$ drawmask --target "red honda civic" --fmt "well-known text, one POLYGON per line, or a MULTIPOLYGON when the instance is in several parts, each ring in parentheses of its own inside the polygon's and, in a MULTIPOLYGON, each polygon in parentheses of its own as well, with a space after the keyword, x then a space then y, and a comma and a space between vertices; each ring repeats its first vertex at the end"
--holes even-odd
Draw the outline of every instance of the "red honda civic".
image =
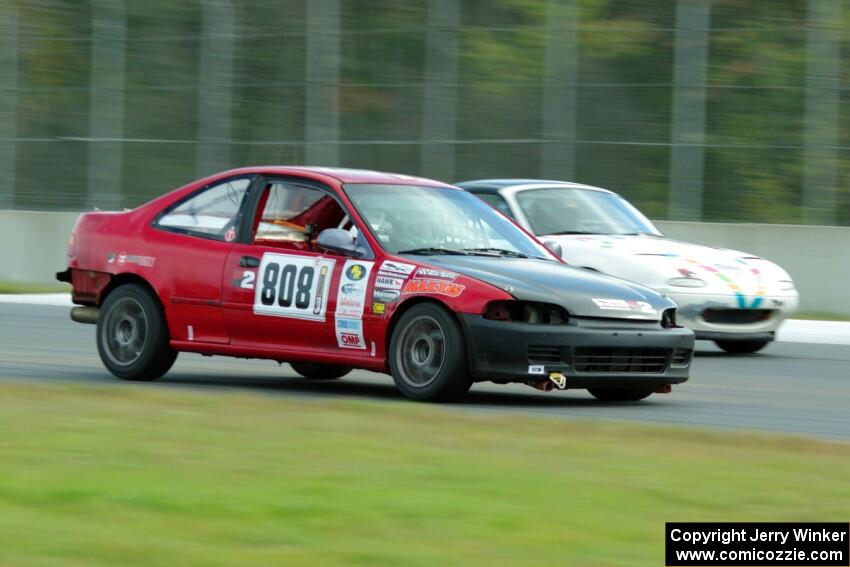
POLYGON ((356 367, 391 374, 401 393, 418 400, 447 400, 464 394, 474 381, 523 382, 541 389, 584 388, 601 400, 638 400, 688 379, 694 340, 693 332, 675 325, 675 303, 643 286, 565 265, 537 240, 474 196, 458 188, 428 179, 362 170, 271 166, 232 170, 201 179, 127 212, 91 212, 81 215, 68 242, 68 268, 56 277, 73 285, 74 321, 97 324, 97 348, 109 372, 127 380, 156 380, 168 371, 180 351, 286 361, 302 376, 314 379, 337 379, 356 367))

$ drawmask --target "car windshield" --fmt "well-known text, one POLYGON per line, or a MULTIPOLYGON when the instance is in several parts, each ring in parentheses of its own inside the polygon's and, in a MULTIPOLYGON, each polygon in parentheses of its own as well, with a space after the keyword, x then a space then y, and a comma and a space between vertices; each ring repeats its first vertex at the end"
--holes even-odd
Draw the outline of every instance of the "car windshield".
POLYGON ((588 189, 566 187, 532 189, 517 192, 516 199, 534 233, 538 235, 573 234, 601 234, 612 235, 635 234, 661 235, 660 231, 639 211, 624 199, 616 194, 588 189))
POLYGON ((372 184, 346 184, 345 190, 359 212, 385 250, 394 254, 428 255, 445 254, 460 254, 514 257, 532 257, 552 260, 551 256, 543 247, 512 223, 474 195, 457 189, 419 186, 372 184))

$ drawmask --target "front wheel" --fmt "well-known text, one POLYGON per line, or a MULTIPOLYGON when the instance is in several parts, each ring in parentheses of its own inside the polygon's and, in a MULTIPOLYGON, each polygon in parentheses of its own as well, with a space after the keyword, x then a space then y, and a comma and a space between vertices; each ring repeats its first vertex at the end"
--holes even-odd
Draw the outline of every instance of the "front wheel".
POLYGON ((443 307, 429 303, 423 303, 413 307, 403 315, 396 326, 390 340, 389 365, 396 386, 407 397, 421 401, 448 401, 458 398, 467 392, 472 383, 467 364, 465 342, 457 322, 443 307))
POLYGON ((291 362, 290 365, 298 374, 307 379, 320 380, 329 380, 341 378, 351 371, 350 367, 335 365, 300 362, 291 362))
POLYGON ((588 388, 589 393, 599 400, 602 401, 623 402, 638 401, 650 396, 654 391, 654 389, 621 387, 612 388, 606 387, 600 387, 598 388, 588 388))
POLYGON ((766 340, 716 340, 715 342, 718 347, 727 352, 737 354, 749 354, 757 352, 767 346, 772 341, 766 340))
POLYGON ((169 336, 162 310, 156 299, 142 286, 135 284, 127 284, 117 288, 107 296, 100 310, 97 326, 97 343, 99 354, 106 368, 115 376, 125 380, 142 381, 150 381, 158 379, 168 371, 175 361, 177 354, 169 345, 169 336))

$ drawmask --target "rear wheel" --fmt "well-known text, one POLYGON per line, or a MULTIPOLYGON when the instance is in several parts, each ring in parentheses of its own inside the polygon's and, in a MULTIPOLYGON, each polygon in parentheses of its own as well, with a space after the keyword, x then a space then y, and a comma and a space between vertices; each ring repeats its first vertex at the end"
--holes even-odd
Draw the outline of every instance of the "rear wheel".
POLYGON ((335 365, 298 362, 291 362, 290 365, 295 371, 304 378, 316 380, 329 380, 341 378, 347 374, 352 370, 350 367, 335 365))
POLYGON ((641 400, 649 396, 653 393, 655 388, 650 389, 633 387, 601 387, 597 388, 588 388, 589 393, 599 400, 604 401, 625 402, 641 400))
POLYGON ((156 299, 144 288, 136 284, 128 284, 119 287, 109 294, 101 307, 97 325, 97 343, 99 354, 106 368, 115 376, 125 380, 146 381, 156 380, 167 372, 175 361, 177 354, 169 345, 169 336, 162 310, 156 299))
POLYGON ((767 346, 772 341, 766 340, 716 340, 715 343, 723 350, 730 353, 739 354, 748 354, 756 352, 767 346))
POLYGON ((465 394, 472 384, 467 365, 465 342, 458 324, 445 309, 435 304, 425 303, 414 306, 401 316, 390 339, 389 364, 394 381, 398 389, 407 397, 422 401, 447 401, 455 399, 465 394))

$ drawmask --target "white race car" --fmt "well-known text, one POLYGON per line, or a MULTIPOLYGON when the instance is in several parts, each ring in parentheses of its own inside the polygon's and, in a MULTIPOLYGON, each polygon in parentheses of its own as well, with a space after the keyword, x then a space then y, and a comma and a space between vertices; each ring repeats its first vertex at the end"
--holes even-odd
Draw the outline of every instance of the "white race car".
POLYGON ((682 242, 667 238, 637 209, 616 193, 600 188, 569 182, 514 179, 496 179, 464 182, 457 185, 477 195, 550 245, 557 243, 565 262, 642 284, 670 297, 679 305, 678 323, 694 330, 697 339, 713 340, 720 348, 733 353, 750 353, 760 350, 773 340, 779 326, 798 307, 799 295, 788 273, 776 264, 748 253, 682 242))

